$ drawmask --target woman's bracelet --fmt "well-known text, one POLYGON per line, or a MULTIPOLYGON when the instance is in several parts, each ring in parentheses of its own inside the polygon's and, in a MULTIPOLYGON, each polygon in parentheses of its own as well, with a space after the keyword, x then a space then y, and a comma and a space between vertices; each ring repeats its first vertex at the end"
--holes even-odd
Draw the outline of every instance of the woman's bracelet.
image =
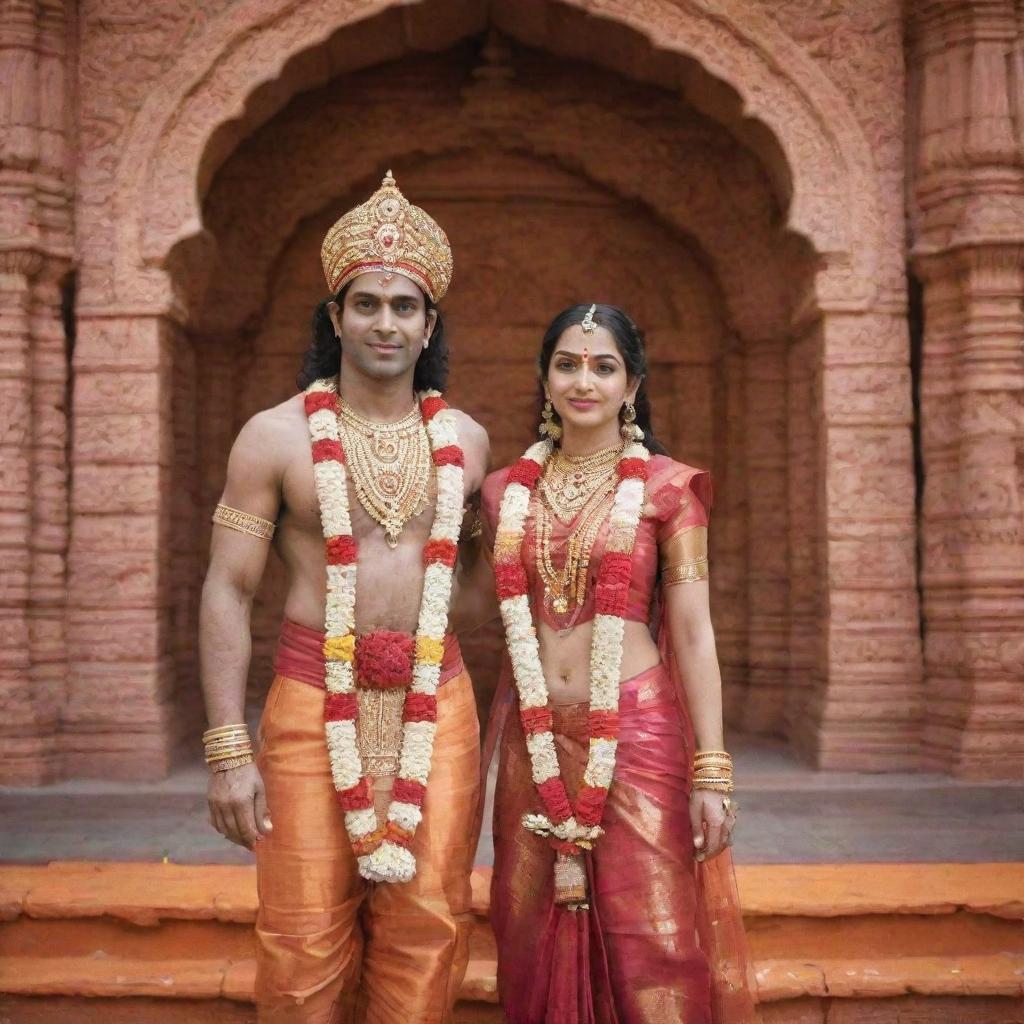
POLYGON ((694 756, 692 786, 695 789, 701 789, 728 794, 734 792, 733 777, 733 758, 725 751, 698 751, 694 756))

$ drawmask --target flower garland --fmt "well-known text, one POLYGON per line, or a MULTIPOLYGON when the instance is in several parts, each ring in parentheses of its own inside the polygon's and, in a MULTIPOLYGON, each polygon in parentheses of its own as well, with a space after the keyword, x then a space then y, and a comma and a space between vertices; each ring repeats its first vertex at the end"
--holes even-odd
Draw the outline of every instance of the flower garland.
POLYGON ((614 771, 619 727, 619 684, 623 652, 624 618, 631 575, 631 556, 643 507, 650 452, 638 442, 625 445, 617 465, 618 482, 610 518, 610 533, 597 579, 590 665, 591 686, 588 759, 581 786, 573 806, 561 777, 552 730, 553 719, 529 602, 527 576, 520 556, 531 495, 554 447, 549 439, 532 445, 511 468, 501 500, 495 545, 495 572, 498 595, 519 700, 520 716, 531 761, 532 777, 547 813, 524 815, 523 826, 537 834, 555 837, 558 852, 573 855, 590 848, 603 832, 600 824, 614 771))
POLYGON ((311 383, 304 394, 312 446, 314 477, 327 553, 327 587, 324 646, 326 691, 324 719, 333 780, 362 877, 379 882, 405 882, 415 876, 416 861, 410 847, 420 820, 430 770, 436 726, 438 689, 462 513, 464 457, 452 417, 438 391, 426 391, 418 396, 437 476, 437 502, 432 527, 423 552, 425 570, 409 688, 405 698, 399 767, 384 827, 378 828, 370 780, 365 774, 357 742, 358 703, 353 662, 356 656, 355 613, 357 547, 350 520, 345 454, 339 428, 340 400, 333 381, 324 378, 311 383))

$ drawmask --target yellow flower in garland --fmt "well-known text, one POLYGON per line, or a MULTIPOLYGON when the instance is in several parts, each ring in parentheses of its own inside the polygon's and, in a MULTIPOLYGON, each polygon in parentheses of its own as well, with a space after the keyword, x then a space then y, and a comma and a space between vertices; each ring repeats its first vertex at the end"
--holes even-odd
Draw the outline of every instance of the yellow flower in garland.
POLYGON ((332 636, 326 637, 323 646, 323 653, 326 661, 353 661, 355 649, 355 637, 352 633, 340 637, 332 636))
POLYGON ((416 638, 416 656, 418 660, 426 664, 441 665, 444 655, 444 645, 443 641, 430 637, 420 636, 416 638))

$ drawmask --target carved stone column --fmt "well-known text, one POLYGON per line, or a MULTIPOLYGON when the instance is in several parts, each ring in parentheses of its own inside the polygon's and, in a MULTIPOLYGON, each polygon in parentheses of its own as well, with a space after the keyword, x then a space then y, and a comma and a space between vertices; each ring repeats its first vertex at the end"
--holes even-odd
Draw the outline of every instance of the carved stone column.
POLYGON ((791 352, 790 489, 792 517, 793 622, 792 669, 804 676, 790 698, 789 727, 794 744, 822 768, 881 771, 909 770, 918 766, 921 725, 921 659, 915 571, 914 494, 909 357, 905 316, 901 313, 859 313, 834 310, 809 328, 791 352))
POLYGON ((0 471, 3 511, 0 541, 3 581, 0 603, 0 783, 38 783, 60 775, 61 757, 57 737, 67 667, 63 632, 67 531, 65 390, 67 375, 61 284, 70 264, 71 210, 65 147, 65 16, 62 0, 9 0, 0 19, 0 77, 7 95, 0 119, 0 206, 5 210, 0 240, 0 471))
POLYGON ((55 775, 52 764, 46 763, 54 729, 53 717, 40 719, 32 692, 29 611, 32 570, 33 461, 31 331, 30 324, 32 280, 42 265, 42 258, 34 251, 8 249, 0 255, 0 566, 0 690, 0 781, 9 784, 43 782, 55 775))
POLYGON ((69 644, 78 662, 70 681, 64 734, 68 774, 81 776, 155 779, 165 776, 182 729, 174 698, 177 681, 173 612, 176 536, 173 528, 174 400, 174 356, 181 337, 179 326, 160 314, 128 316, 92 308, 80 318, 75 352, 73 530, 69 561, 69 644))
POLYGON ((750 670, 741 726, 747 731, 762 734, 780 734, 783 730, 789 671, 788 561, 789 553, 787 458, 787 386, 786 343, 782 341, 749 341, 745 357, 745 428, 747 507, 747 654, 750 670))
POLYGON ((1024 778, 1024 526, 1021 503, 1024 476, 1024 146, 1024 45, 1020 5, 1007 0, 968 1, 921 4, 912 25, 912 108, 917 121, 915 173, 911 196, 914 265, 923 282, 924 322, 921 405, 925 489, 921 523, 927 701, 925 753, 929 765, 967 778, 1024 778))

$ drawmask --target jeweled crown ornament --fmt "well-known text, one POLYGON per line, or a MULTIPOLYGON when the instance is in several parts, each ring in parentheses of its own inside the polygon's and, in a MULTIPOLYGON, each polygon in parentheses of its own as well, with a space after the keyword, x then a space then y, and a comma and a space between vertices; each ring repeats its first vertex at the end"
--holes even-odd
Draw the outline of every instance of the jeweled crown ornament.
POLYGON ((589 334, 593 333, 598 325, 594 319, 594 314, 596 310, 596 304, 592 304, 582 321, 580 325, 584 333, 589 334))
POLYGON ((358 275, 369 272, 381 272, 387 277, 398 272, 416 282, 433 302, 438 302, 449 288, 453 270, 451 246, 445 233, 427 213, 409 202, 399 190, 389 169, 377 192, 366 202, 345 213, 328 231, 322 246, 322 264, 329 289, 333 295, 358 275))

